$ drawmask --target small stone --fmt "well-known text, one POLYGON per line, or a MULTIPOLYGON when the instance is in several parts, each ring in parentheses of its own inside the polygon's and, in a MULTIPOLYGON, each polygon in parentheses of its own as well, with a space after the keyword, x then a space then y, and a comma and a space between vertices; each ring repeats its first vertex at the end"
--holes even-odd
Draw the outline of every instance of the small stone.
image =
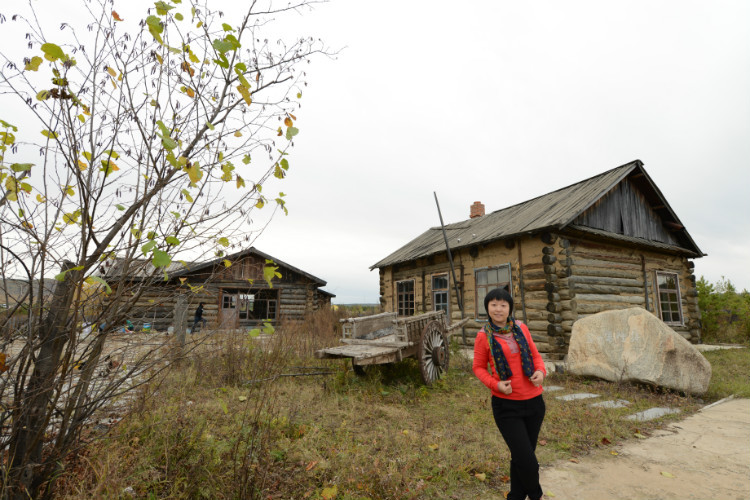
POLYGON ((680 411, 679 409, 675 409, 659 407, 651 408, 626 417, 627 420, 636 421, 647 421, 655 419, 665 415, 679 413, 680 411))

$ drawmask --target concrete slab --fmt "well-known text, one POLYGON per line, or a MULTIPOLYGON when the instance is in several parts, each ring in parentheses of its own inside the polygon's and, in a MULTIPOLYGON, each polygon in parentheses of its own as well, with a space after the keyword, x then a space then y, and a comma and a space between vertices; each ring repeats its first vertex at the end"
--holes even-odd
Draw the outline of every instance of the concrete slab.
POLYGON ((565 401, 579 400, 599 397, 599 394, 583 393, 574 393, 576 394, 571 394, 563 396, 557 396, 557 399, 565 401))
POLYGON ((635 439, 582 457, 574 463, 566 460, 541 468, 540 481, 548 498, 556 500, 651 499, 667 500, 750 499, 750 399, 734 399, 710 406, 683 420, 669 424, 664 430, 646 439, 635 439))
POLYGON ((679 409, 675 409, 660 407, 655 407, 625 417, 627 420, 638 421, 647 421, 655 419, 665 415, 679 413, 680 411, 679 409))
POLYGON ((563 388, 565 387, 552 385, 553 386, 545 386, 544 389, 545 392, 553 392, 561 390, 565 389, 563 388))
POLYGON ((595 407, 602 407, 610 409, 614 409, 627 407, 631 404, 628 400, 609 400, 590 404, 590 406, 595 407))

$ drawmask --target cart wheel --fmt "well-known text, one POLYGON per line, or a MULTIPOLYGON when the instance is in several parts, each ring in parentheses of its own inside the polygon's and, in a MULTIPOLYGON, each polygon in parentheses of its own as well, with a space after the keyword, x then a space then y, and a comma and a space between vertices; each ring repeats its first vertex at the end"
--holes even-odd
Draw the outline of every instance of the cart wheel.
POLYGON ((422 333, 417 354, 420 368, 424 382, 428 385, 432 384, 435 380, 439 379, 443 373, 447 371, 449 364, 449 358, 448 339, 443 324, 438 321, 431 321, 426 326, 422 333))

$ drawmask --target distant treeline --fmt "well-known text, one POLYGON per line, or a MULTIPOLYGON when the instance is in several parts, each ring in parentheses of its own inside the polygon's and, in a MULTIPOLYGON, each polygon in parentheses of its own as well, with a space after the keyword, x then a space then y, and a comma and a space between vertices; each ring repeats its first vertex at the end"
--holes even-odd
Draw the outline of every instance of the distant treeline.
POLYGON ((374 314, 382 312, 380 304, 376 303, 366 303, 362 304, 334 304, 332 307, 340 313, 347 317, 355 317, 374 314))
POLYGON ((709 282, 703 277, 696 283, 701 313, 703 336, 703 343, 738 343, 750 345, 750 293, 746 289, 739 293, 731 281, 722 276, 720 280, 713 284, 709 282))

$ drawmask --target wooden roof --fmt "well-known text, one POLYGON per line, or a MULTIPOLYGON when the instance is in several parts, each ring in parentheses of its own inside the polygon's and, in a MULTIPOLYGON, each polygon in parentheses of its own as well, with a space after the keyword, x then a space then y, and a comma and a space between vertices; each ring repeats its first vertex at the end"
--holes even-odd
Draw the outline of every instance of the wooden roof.
MULTIPOLYGON (((173 260, 166 270, 170 279, 180 277, 221 264, 226 260, 233 262, 252 255, 264 259, 271 260, 278 266, 283 267, 301 275, 320 287, 325 286, 327 282, 300 269, 284 262, 253 247, 230 255, 202 262, 189 262, 173 260)), ((149 259, 136 259, 131 261, 128 273, 129 279, 140 279, 154 276, 155 269, 149 259)), ((104 272, 104 279, 116 280, 121 278, 121 272, 124 259, 115 259, 114 264, 104 272)))
MULTIPOLYGON (((660 191, 647 174, 640 160, 636 160, 585 180, 538 197, 482 216, 444 226, 452 250, 545 231, 560 231, 565 228, 591 233, 597 237, 611 238, 627 244, 638 245, 699 257, 704 255, 693 241, 660 191), (577 218, 604 198, 625 179, 639 191, 649 206, 649 211, 656 214, 663 224, 667 224, 672 235, 668 241, 640 238, 575 224, 577 218)), ((440 227, 433 227, 369 268, 380 268, 446 252, 445 244, 440 227)))

